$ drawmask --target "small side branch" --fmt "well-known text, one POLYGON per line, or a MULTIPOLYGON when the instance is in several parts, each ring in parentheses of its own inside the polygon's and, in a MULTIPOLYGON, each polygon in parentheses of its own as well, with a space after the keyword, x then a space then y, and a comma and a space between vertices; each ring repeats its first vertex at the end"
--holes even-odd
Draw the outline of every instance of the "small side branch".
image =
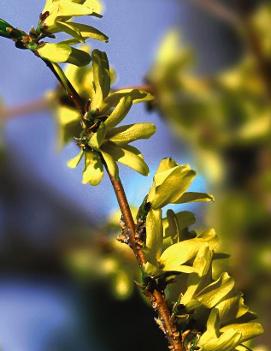
POLYGON ((216 0, 191 0, 192 3, 201 8, 208 13, 217 18, 228 24, 239 27, 241 24, 241 20, 239 16, 233 11, 231 9, 220 3, 216 0))
POLYGON ((45 98, 41 98, 34 101, 29 102, 24 104, 13 107, 7 107, 3 106, 0 110, 0 120, 6 120, 11 119, 15 117, 28 115, 43 111, 49 109, 51 104, 49 100, 45 98))

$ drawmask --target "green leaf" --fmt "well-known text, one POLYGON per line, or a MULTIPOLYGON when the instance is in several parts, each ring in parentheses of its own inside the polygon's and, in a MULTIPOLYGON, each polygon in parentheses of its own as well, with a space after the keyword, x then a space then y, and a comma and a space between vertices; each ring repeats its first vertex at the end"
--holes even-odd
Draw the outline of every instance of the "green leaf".
POLYGON ((119 162, 135 170, 143 175, 148 175, 149 171, 149 169, 147 165, 144 161, 143 157, 139 150, 134 147, 130 146, 120 147, 115 144, 111 142, 106 142, 106 143, 102 145, 102 150, 110 154, 116 162, 119 162))
POLYGON ((46 43, 37 49, 38 53, 42 58, 51 62, 60 63, 68 62, 77 66, 83 66, 87 65, 90 61, 90 55, 84 51, 73 48, 68 45, 61 43, 46 43))
POLYGON ((20 39, 25 33, 15 28, 4 20, 2 19, 0 19, 0 36, 10 39, 20 39))
POLYGON ((177 203, 182 203, 199 202, 205 202, 214 201, 214 197, 212 195, 203 193, 191 192, 187 192, 183 194, 174 202, 177 203))
POLYGON ((119 145, 124 145, 139 139, 147 139, 149 138, 155 133, 156 129, 155 125, 151 123, 135 123, 137 124, 133 124, 127 125, 112 129, 107 135, 107 138, 111 140, 113 142, 119 145))
POLYGON ((81 150, 78 155, 77 155, 73 158, 67 162, 67 165, 68 167, 73 169, 77 167, 81 160, 83 156, 84 152, 81 150))
POLYGON ((122 121, 126 116, 130 110, 132 105, 132 102, 130 97, 128 96, 126 97, 122 97, 115 108, 106 120, 105 123, 106 129, 109 130, 110 130, 122 121))
POLYGON ((104 172, 103 171, 103 166, 101 160, 99 156, 96 152, 88 151, 89 152, 85 152, 85 167, 83 173, 82 183, 84 184, 88 184, 88 183, 94 186, 98 185, 101 181, 103 177, 104 172))
POLYGON ((116 179, 118 179, 119 175, 119 171, 116 162, 110 154, 106 152, 101 149, 101 153, 106 164, 109 172, 111 176, 112 176, 116 179))
POLYGON ((151 209, 148 214, 146 220, 146 252, 147 260, 153 264, 157 264, 157 260, 159 259, 161 253, 162 247, 163 236, 162 225, 161 210, 153 210, 151 209))
POLYGON ((110 91, 110 75, 109 64, 108 59, 106 53, 98 50, 93 50, 92 54, 94 86, 95 94, 92 101, 91 106, 91 110, 99 110, 101 106, 104 99, 106 98, 110 91))
POLYGON ((263 334, 264 331, 262 325, 259 323, 254 322, 250 322, 248 323, 236 324, 232 324, 225 326, 219 330, 224 333, 228 332, 232 330, 241 334, 241 343, 263 334))

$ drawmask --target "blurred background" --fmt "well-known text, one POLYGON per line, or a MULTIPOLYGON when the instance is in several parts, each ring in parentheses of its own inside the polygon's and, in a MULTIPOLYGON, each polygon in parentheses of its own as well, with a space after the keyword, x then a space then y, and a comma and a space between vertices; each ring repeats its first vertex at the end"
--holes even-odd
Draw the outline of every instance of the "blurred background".
MULTIPOLYGON (((130 120, 153 121, 159 128, 152 140, 138 143, 151 170, 151 176, 147 178, 134 174, 125 168, 121 169, 129 201, 135 206, 140 204, 152 181, 152 176, 161 158, 171 156, 181 163, 189 162, 199 174, 192 190, 212 192, 217 200, 213 205, 192 206, 197 215, 199 226, 214 226, 220 235, 224 248, 233 258, 224 265, 234 276, 240 289, 245 292, 247 302, 257 313, 267 332, 271 325, 270 309, 271 277, 271 152, 270 147, 271 119, 271 10, 268 2, 254 1, 221 1, 214 7, 212 1, 166 0, 104 1, 106 10, 103 19, 95 21, 95 25, 109 36, 110 44, 90 43, 95 47, 107 51, 110 61, 118 73, 116 87, 138 86, 147 82, 157 94, 156 102, 147 106, 136 106, 129 116, 130 120)), ((70 171, 65 164, 74 154, 77 149, 72 144, 59 151, 57 147, 57 126, 51 109, 41 100, 46 92, 55 89, 56 83, 43 64, 30 53, 15 49, 10 41, 2 39, 0 43, 1 62, 0 69, 0 95, 3 104, 0 125, 0 310, 0 346, 5 351, 13 351, 138 350, 138 345, 146 344, 146 349, 165 350, 166 344, 153 322, 153 314, 130 283, 136 276, 132 259, 127 252, 123 263, 119 258, 120 248, 107 239, 117 232, 118 215, 114 216, 117 206, 113 192, 107 179, 97 188, 81 185, 80 170, 70 171), (38 100, 32 113, 23 112, 21 106, 38 100), (5 121, 6 109, 13 111, 5 121)), ((44 4, 44 0, 0 0, 0 16, 18 28, 27 30, 36 23, 44 4)), ((255 350, 268 350, 271 346, 270 337, 267 333, 257 340, 255 350)))

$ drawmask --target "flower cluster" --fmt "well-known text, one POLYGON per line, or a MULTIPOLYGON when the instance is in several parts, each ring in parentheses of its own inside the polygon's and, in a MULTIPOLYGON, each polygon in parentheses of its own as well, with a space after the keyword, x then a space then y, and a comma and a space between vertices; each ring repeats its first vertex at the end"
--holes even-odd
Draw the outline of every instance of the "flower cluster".
POLYGON ((127 89, 111 91, 112 70, 110 70, 108 60, 106 54, 98 50, 93 50, 92 55, 92 66, 80 68, 72 67, 67 68, 66 75, 78 90, 81 96, 88 100, 88 111, 82 119, 79 111, 72 107, 65 105, 57 108, 57 112, 63 143, 68 142, 75 134, 77 130, 80 134, 76 140, 81 149, 78 155, 67 164, 70 167, 75 169, 83 157, 85 161, 85 166, 83 174, 83 184, 89 183, 93 185, 99 184, 103 176, 103 165, 106 165, 111 175, 116 178, 118 177, 118 170, 117 161, 131 168, 144 175, 148 174, 149 170, 140 151, 129 143, 139 139, 146 139, 152 136, 155 131, 155 126, 150 123, 140 123, 117 126, 127 115, 134 103, 150 100, 152 96, 146 92, 135 89, 127 89))
POLYGON ((217 273, 215 267, 215 259, 226 256, 219 252, 219 242, 214 229, 209 229, 198 234, 189 228, 195 221, 193 213, 185 211, 176 214, 171 210, 167 210, 167 218, 162 218, 162 209, 165 205, 198 201, 213 201, 212 195, 186 192, 196 173, 186 165, 179 165, 171 159, 163 159, 154 178, 154 182, 145 201, 148 205, 148 213, 146 217, 146 243, 144 249, 147 261, 144 267, 146 274, 154 279, 166 279, 170 276, 165 293, 169 302, 173 307, 173 314, 182 332, 189 331, 184 341, 186 349, 190 350, 196 346, 202 351, 229 351, 242 349, 242 344, 263 332, 262 326, 256 322, 252 322, 256 317, 245 304, 241 293, 236 289, 234 281, 227 273, 217 273))
POLYGON ((83 66, 88 64, 91 58, 89 54, 83 50, 75 48, 74 45, 83 42, 87 39, 93 39, 108 42, 108 37, 103 33, 92 26, 86 24, 74 22, 73 17, 90 16, 101 17, 102 7, 100 0, 47 0, 44 8, 40 16, 39 22, 36 28, 32 28, 28 34, 15 28, 4 20, 0 19, 0 35, 13 40, 18 48, 26 49, 30 50, 43 59, 52 63, 64 63, 68 62, 78 66, 83 66), (44 41, 45 38, 55 38, 56 33, 64 33, 70 36, 68 39, 57 43, 44 41))
POLYGON ((82 16, 92 16, 101 17, 102 7, 100 0, 47 0, 39 21, 36 33, 40 38, 54 36, 55 33, 63 32, 69 35, 72 38, 65 41, 56 43, 48 43, 40 42, 36 51, 42 58, 54 63, 68 62, 80 66, 84 66, 90 62, 90 55, 85 51, 76 49, 72 45, 82 42, 90 38, 107 42, 108 38, 107 36, 95 28, 85 24, 73 22, 71 18, 82 16))

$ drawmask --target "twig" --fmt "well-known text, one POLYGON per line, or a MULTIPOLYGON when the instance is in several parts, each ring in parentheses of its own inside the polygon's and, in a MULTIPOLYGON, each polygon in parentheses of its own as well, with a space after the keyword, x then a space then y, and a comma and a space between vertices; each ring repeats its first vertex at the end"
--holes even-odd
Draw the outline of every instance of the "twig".
MULTIPOLYGON (((249 14, 245 13, 245 15, 242 10, 237 14, 226 6, 219 3, 215 0, 190 0, 204 10, 222 20, 236 27, 240 30, 244 37, 247 42, 248 46, 256 61, 257 67, 260 74, 262 80, 265 86, 268 97, 271 98, 271 66, 270 62, 266 59, 262 50, 259 39, 256 34, 254 29, 251 24, 249 14)), ((244 3, 244 0, 240 0, 238 4, 240 9, 244 3)))
POLYGON ((84 115, 86 108, 86 107, 83 101, 80 96, 71 83, 67 78, 65 74, 59 65, 55 64, 53 64, 49 61, 44 59, 42 59, 47 66, 52 72, 59 82, 62 85, 71 101, 73 102, 76 108, 80 111, 82 115, 84 115))
POLYGON ((42 98, 20 105, 13 107, 5 107, 0 108, 0 120, 6 120, 19 116, 21 116, 33 114, 48 109, 51 105, 49 100, 43 97, 42 98))
POLYGON ((257 34, 251 24, 250 18, 245 15, 243 18, 243 28, 245 39, 251 52, 255 59, 257 68, 262 81, 264 83, 266 91, 268 97, 271 98, 271 65, 270 61, 265 56, 262 49, 260 41, 257 34))
POLYGON ((239 16, 233 11, 226 6, 220 3, 216 0, 189 0, 197 6, 202 8, 205 11, 212 15, 229 24, 232 25, 239 27, 241 24, 241 20, 239 16))
POLYGON ((143 85, 139 85, 123 87, 116 89, 116 91, 127 89, 143 90, 151 94, 154 94, 154 87, 152 85, 148 84, 141 84, 143 85))

